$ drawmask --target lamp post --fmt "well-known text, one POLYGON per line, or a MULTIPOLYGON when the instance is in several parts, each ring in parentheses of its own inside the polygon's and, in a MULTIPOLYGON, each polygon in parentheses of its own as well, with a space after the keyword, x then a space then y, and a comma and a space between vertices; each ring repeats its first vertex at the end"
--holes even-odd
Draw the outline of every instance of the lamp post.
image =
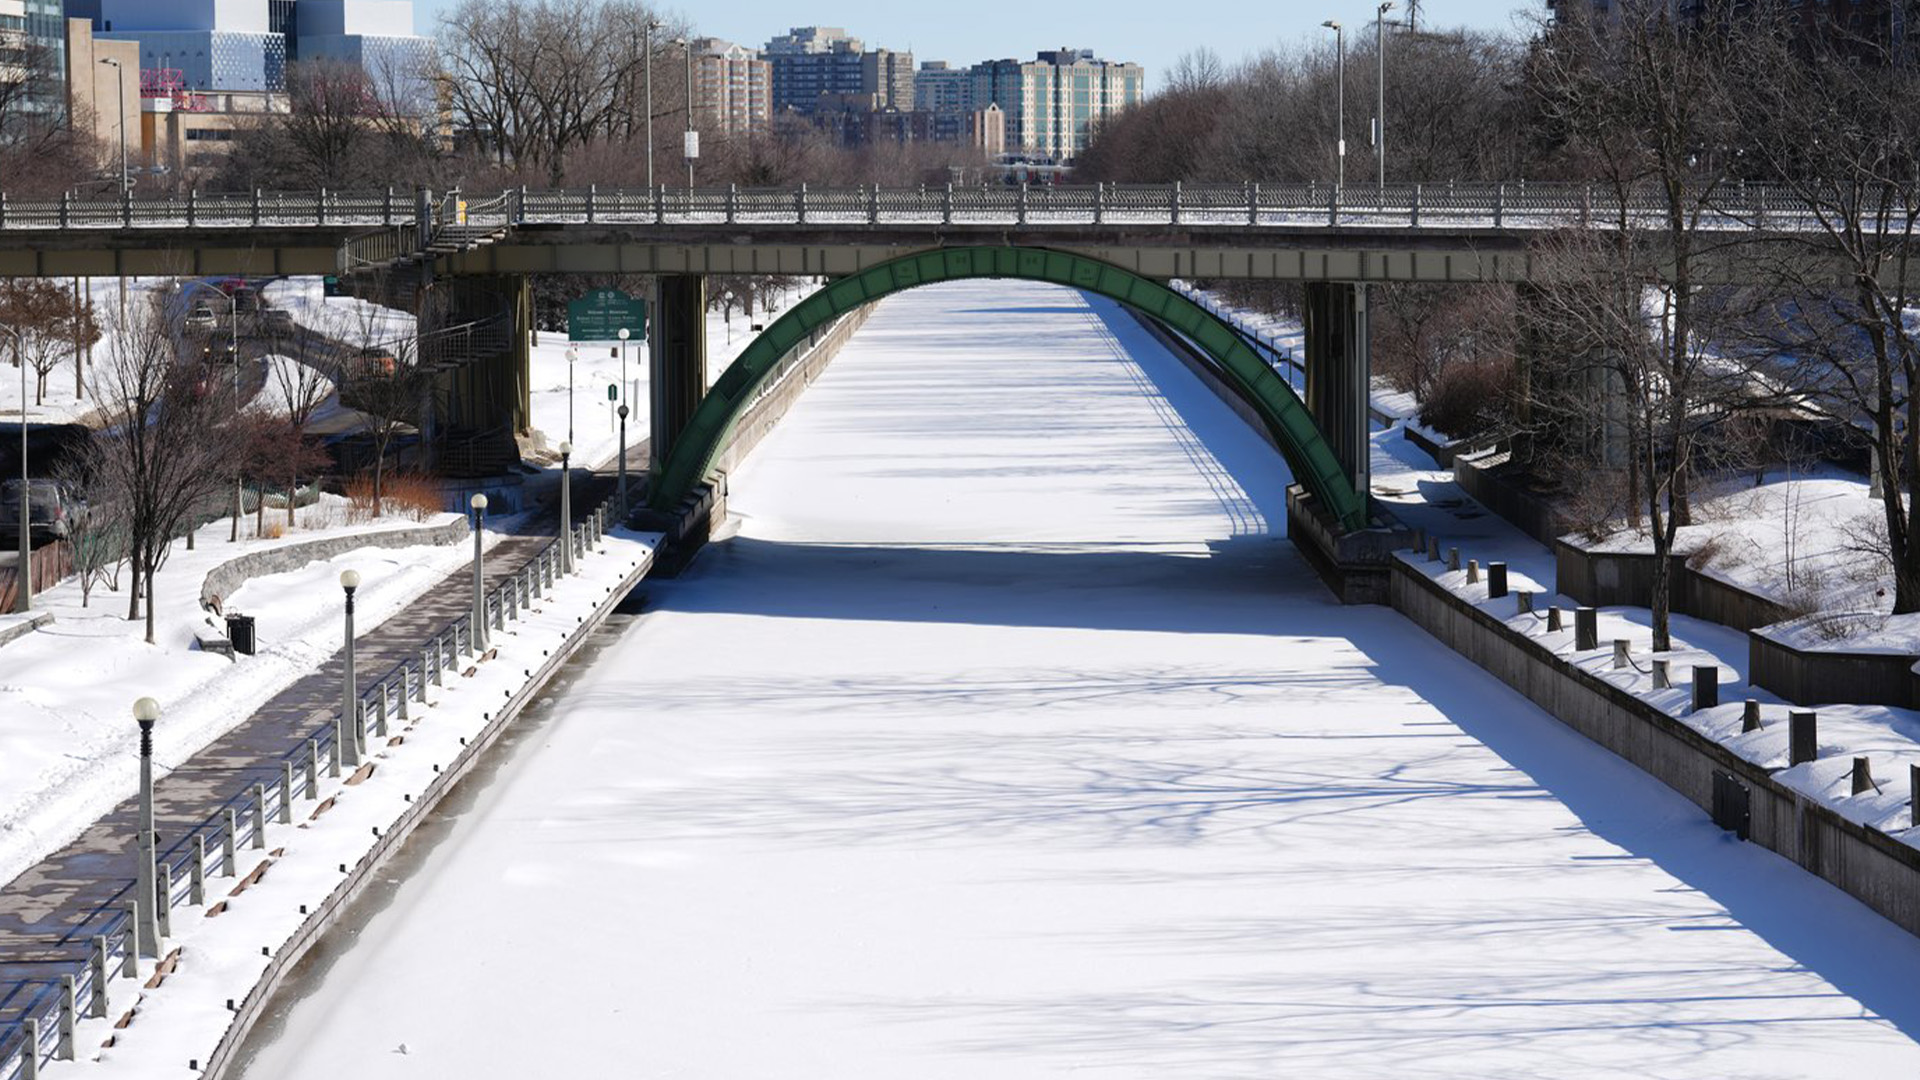
POLYGON ((489 642, 485 608, 483 550, 484 515, 488 505, 487 496, 483 493, 475 493, 469 501, 474 513, 474 560, 472 634, 473 647, 476 653, 483 651, 489 642))
POLYGON ((26 613, 32 609, 32 576, 30 526, 30 484, 28 466, 27 384, 22 337, 20 330, 0 325, 0 329, 13 337, 15 365, 19 368, 21 381, 21 484, 19 514, 18 559, 15 613, 26 613))
POLYGON ((621 400, 618 410, 619 424, 618 496, 622 517, 626 513, 628 505, 627 470, 625 429, 630 410, 626 401, 628 384, 627 347, 632 332, 623 326, 618 332, 620 342, 621 374, 618 392, 621 400))
POLYGON ((568 387, 569 416, 568 435, 569 442, 574 436, 574 373, 579 354, 577 347, 570 345, 567 351, 567 357, 569 374, 568 387))
POLYGON ((347 767, 358 768, 363 750, 364 728, 358 707, 354 623, 354 609, 355 593, 361 582, 359 573, 349 568, 340 574, 339 582, 345 594, 344 661, 341 720, 335 731, 342 762, 347 767))
POLYGON ((561 443, 560 450, 562 457, 562 480, 560 504, 560 528, 563 573, 572 574, 574 567, 574 556, 571 536, 570 475, 570 457, 572 450, 571 442, 561 443))
POLYGON ((152 757, 152 730, 161 713, 159 703, 151 697, 142 697, 134 703, 133 714, 140 731, 140 775, 136 894, 137 912, 134 948, 139 955, 158 957, 160 945, 157 908, 152 757))
POLYGON ((129 192, 131 188, 128 161, 128 146, 126 126, 124 67, 117 59, 102 59, 100 63, 114 68, 117 74, 119 117, 119 132, 121 175, 121 186, 123 193, 129 192))
POLYGON ((676 44, 682 45, 685 65, 684 74, 686 101, 685 124, 683 139, 683 152, 685 156, 687 171, 687 187, 690 192, 694 185, 694 165, 697 154, 697 146, 693 120, 693 92, 691 58, 691 40, 686 38, 676 39, 676 44))
POLYGON ((645 58, 645 96, 644 109, 646 149, 646 179, 649 192, 653 190, 655 181, 654 168, 653 104, 652 83, 652 33, 662 25, 656 20, 649 20, 643 27, 645 58))
POLYGON ((1375 122, 1375 146, 1377 170, 1377 188, 1384 191, 1386 142, 1385 127, 1385 68, 1386 62, 1385 41, 1386 15, 1394 6, 1392 0, 1386 0, 1378 5, 1376 22, 1378 74, 1377 107, 1375 122))
POLYGON ((1346 151, 1344 135, 1344 32, 1342 24, 1335 20, 1327 20, 1321 25, 1334 31, 1336 35, 1336 72, 1337 94, 1336 119, 1336 147, 1337 169, 1335 193, 1337 200, 1344 186, 1344 162, 1346 151))

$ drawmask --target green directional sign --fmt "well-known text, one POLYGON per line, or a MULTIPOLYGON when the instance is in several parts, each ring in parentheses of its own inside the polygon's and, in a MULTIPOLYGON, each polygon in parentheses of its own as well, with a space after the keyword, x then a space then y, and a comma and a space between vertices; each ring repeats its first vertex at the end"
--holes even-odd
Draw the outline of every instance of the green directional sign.
POLYGON ((568 336, 570 341, 617 341, 620 329, 627 329, 634 340, 644 338, 646 325, 646 306, 644 300, 634 298, 618 290, 603 289, 592 291, 568 305, 568 336))
POLYGON ((618 388, 617 384, 609 384, 607 390, 607 397, 610 402, 618 400, 618 388))

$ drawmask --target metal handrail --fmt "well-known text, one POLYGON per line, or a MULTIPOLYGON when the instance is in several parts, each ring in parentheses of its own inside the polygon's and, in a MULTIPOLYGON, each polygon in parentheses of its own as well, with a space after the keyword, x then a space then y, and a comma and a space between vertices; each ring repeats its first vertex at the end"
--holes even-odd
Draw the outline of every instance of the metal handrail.
MULTIPOLYGON (((267 819, 290 819, 294 795, 333 761, 337 715, 313 728, 304 743, 254 772, 254 778, 218 809, 155 858, 171 909, 206 901, 205 881, 214 875, 237 876, 240 850, 264 846, 267 819)), ((36 1062, 53 1061, 60 1051, 59 1019, 68 1007, 63 984, 57 980, 26 980, 0 986, 0 1080, 19 1080, 25 1073, 29 1023, 37 1026, 36 1062)), ((476 657, 471 612, 452 619, 423 641, 421 661, 404 660, 361 689, 356 703, 371 721, 370 734, 393 718, 380 711, 410 694, 424 695, 429 679, 436 683, 456 665, 462 641, 476 657)), ((604 530, 617 496, 610 496, 593 509, 579 526, 564 522, 562 532, 513 572, 483 593, 483 609, 490 622, 503 624, 529 602, 523 588, 542 595, 547 583, 562 576, 561 543, 574 544, 576 564, 604 530)), ((134 927, 125 906, 135 881, 128 880, 55 944, 69 948, 86 941, 105 958, 109 980, 134 947, 134 927)), ((96 961, 92 956, 49 964, 69 967, 75 981, 73 1015, 89 1015, 94 1003, 96 961)), ((342 727, 353 731, 352 717, 342 727)))
MULTIPOLYGON (((1345 186, 1309 181, 1276 183, 1135 185, 1129 184, 883 188, 597 188, 530 191, 521 187, 486 196, 426 198, 424 214, 414 196, 387 192, 250 193, 171 196, 12 200, 0 192, 0 233, 43 231, 214 230, 276 228, 373 228, 381 231, 349 240, 342 259, 349 269, 415 256, 425 249, 417 230, 426 225, 429 241, 453 228, 468 237, 524 225, 607 224, 638 225, 1020 225, 1151 226, 1322 229, 1379 227, 1527 232, 1566 227, 1664 228, 1664 199, 1653 186, 1641 186, 1620 194, 1603 184, 1454 181, 1345 186)), ((1799 231, 1818 229, 1832 209, 1809 203, 1784 184, 1725 184, 1704 199, 1703 227, 1720 230, 1799 231)), ((1888 202, 1891 222, 1906 200, 1888 202)))

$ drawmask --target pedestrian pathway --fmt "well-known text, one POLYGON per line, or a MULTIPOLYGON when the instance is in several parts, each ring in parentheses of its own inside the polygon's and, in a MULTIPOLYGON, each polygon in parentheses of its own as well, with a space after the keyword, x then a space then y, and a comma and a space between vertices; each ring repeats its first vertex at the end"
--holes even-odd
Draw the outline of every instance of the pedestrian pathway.
MULTIPOLYGON (((135 847, 139 799, 129 798, 71 842, 0 888, 0 1029, 15 1019, 32 995, 12 992, 18 982, 57 979, 88 959, 96 916, 119 909, 136 871, 135 847)), ((155 827, 160 851, 215 814, 255 783, 277 783, 283 759, 304 747, 312 733, 339 710, 345 662, 343 649, 318 669, 288 687, 243 722, 161 777, 155 784, 155 827)), ((419 660, 426 644, 472 608, 471 561, 394 616, 356 637, 356 665, 365 685, 374 685, 400 664, 419 660)), ((521 571, 557 534, 557 507, 542 507, 520 533, 497 543, 485 558, 485 575, 488 588, 521 571)), ((600 469, 575 476, 572 509, 577 523, 615 489, 613 461, 600 469)), ((629 468, 645 477, 648 447, 643 443, 629 451, 629 468)), ((135 740, 129 721, 130 753, 135 740)))

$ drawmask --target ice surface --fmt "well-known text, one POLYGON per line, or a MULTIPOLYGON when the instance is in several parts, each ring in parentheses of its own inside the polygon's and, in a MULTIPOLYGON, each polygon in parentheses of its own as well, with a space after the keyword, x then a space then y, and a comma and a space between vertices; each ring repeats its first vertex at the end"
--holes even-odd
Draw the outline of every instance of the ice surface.
POLYGON ((247 1075, 282 1080, 419 1076, 951 1077, 1808 1077, 1914 1067, 1920 1012, 1908 987, 1920 943, 1783 859, 1725 839, 1694 806, 1560 725, 1387 609, 1337 607, 1282 536, 1284 467, 1254 434, 1108 303, 1049 286, 983 281, 932 287, 891 298, 731 483, 741 533, 708 552, 685 579, 650 584, 648 609, 557 702, 555 718, 474 802, 452 834, 340 950, 247 1075))

